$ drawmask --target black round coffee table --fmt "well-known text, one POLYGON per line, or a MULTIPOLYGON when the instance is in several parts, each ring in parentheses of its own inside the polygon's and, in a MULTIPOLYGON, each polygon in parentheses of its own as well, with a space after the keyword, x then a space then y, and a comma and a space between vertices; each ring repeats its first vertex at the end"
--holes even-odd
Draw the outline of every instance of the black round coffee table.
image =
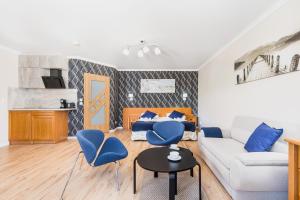
POLYGON ((171 151, 175 151, 168 148, 170 147, 155 147, 157 148, 152 148, 142 151, 134 160, 134 166, 133 171, 134 175, 133 179, 133 189, 134 195, 136 192, 136 162, 144 169, 154 172, 154 177, 158 177, 158 173, 169 173, 169 200, 175 200, 175 195, 177 195, 177 173, 183 171, 190 170, 190 175, 193 176, 193 169, 197 164, 199 171, 199 199, 201 200, 201 169, 200 165, 193 156, 192 152, 189 150, 184 148, 180 148, 179 153, 182 158, 178 161, 169 161, 167 157, 171 151))

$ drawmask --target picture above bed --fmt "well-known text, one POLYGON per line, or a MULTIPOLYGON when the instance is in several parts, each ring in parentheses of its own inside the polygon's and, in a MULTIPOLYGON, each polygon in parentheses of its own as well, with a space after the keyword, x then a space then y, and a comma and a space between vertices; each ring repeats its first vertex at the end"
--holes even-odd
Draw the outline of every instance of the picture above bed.
POLYGON ((175 79, 141 79, 141 83, 140 92, 143 93, 175 93, 175 79))

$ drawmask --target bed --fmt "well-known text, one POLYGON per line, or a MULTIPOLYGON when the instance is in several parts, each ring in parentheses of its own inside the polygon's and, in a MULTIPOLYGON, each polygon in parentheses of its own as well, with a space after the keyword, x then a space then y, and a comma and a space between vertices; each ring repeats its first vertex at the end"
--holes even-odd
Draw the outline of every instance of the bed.
POLYGON ((197 135, 196 126, 197 118, 192 113, 192 108, 124 108, 123 113, 123 127, 126 129, 131 130, 131 139, 135 141, 138 140, 146 140, 146 132, 149 130, 153 130, 153 125, 158 122, 165 121, 178 121, 184 124, 185 128, 184 134, 182 140, 197 140, 197 135), (146 120, 140 119, 141 114, 148 110, 148 111, 158 113, 158 117, 151 120, 146 120), (168 117, 168 114, 172 112, 174 110, 185 114, 185 120, 179 119, 173 119, 168 117))

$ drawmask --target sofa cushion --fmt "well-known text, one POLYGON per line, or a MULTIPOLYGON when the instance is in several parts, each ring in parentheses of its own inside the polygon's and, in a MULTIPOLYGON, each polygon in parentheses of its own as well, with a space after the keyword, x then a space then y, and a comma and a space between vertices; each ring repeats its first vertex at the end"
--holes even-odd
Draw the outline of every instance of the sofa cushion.
POLYGON ((242 191, 263 191, 261 192, 274 191, 272 192, 279 191, 286 192, 288 187, 288 166, 247 166, 242 163, 239 159, 234 159, 230 167, 230 185, 232 189, 242 191))
POLYGON ((216 127, 203 127, 202 129, 204 133, 205 137, 219 138, 223 138, 222 132, 220 128, 216 127))
POLYGON ((211 153, 228 169, 230 168, 230 164, 235 157, 236 156, 242 153, 246 152, 243 147, 243 144, 232 139, 226 138, 201 138, 201 142, 204 147, 211 153))
POLYGON ((185 114, 174 110, 168 117, 173 119, 178 118, 182 118, 184 115, 185 114))
POLYGON ((258 126, 249 138, 244 148, 249 152, 261 152, 270 151, 273 145, 279 138, 282 134, 283 133, 283 129, 278 129, 272 128, 266 124, 264 123, 263 123, 259 126, 258 126))
POLYGON ((271 152, 256 152, 252 153, 243 153, 236 156, 238 160, 239 160, 246 166, 288 166, 288 154, 283 153, 271 152))
POLYGON ((238 116, 234 119, 231 130, 231 137, 236 140, 244 144, 245 144, 250 136, 253 132, 263 121, 260 120, 255 118, 238 116))
POLYGON ((149 111, 147 111, 141 115, 141 118, 148 118, 153 119, 157 114, 153 112, 149 111))

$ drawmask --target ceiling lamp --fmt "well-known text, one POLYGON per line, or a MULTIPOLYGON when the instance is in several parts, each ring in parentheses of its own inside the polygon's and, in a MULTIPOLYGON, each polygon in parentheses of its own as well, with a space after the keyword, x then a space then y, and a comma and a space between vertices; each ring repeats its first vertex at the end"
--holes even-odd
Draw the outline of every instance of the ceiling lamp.
POLYGON ((160 49, 156 44, 152 44, 146 43, 146 41, 145 40, 141 40, 138 44, 134 45, 127 45, 127 47, 122 50, 122 52, 125 56, 129 56, 133 51, 133 53, 136 52, 136 55, 140 58, 144 57, 144 55, 149 53, 151 50, 155 55, 159 55, 161 54, 161 50, 160 49))
POLYGON ((148 53, 150 50, 148 46, 144 46, 143 48, 143 52, 146 53, 148 53))
POLYGON ((140 58, 144 57, 144 53, 142 49, 140 49, 137 54, 139 58, 140 58))
POLYGON ((160 55, 161 54, 161 50, 157 47, 154 48, 154 52, 156 55, 160 55))

